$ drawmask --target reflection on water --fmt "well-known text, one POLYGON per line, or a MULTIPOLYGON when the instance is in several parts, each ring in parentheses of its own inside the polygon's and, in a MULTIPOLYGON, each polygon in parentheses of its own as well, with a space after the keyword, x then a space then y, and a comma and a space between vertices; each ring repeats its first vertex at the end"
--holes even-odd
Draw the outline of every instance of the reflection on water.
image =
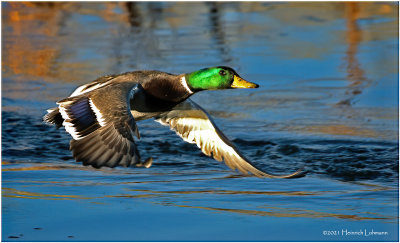
POLYGON ((224 241, 307 241, 398 240, 398 4, 382 2, 329 3, 215 2, 113 2, 91 3, 3 2, 2 7, 2 181, 3 241, 50 241, 54 240, 103 241, 219 240, 224 241), (42 124, 41 118, 46 109, 65 96, 77 86, 105 74, 117 73, 138 69, 157 69, 174 73, 181 73, 216 65, 232 66, 247 79, 260 84, 260 89, 202 92, 192 98, 209 111, 220 127, 245 154, 260 167, 275 173, 286 173, 304 165, 309 172, 306 177, 294 180, 272 180, 241 176, 202 154, 195 145, 185 143, 170 130, 151 121, 139 122, 142 137, 138 144, 143 157, 153 156, 154 164, 150 169, 138 168, 93 169, 74 162, 69 149, 69 134, 42 124), (346 228, 350 230, 371 229, 390 232, 387 238, 327 237, 320 233, 333 227, 346 228))
POLYGON ((29 199, 36 199, 57 200, 63 200, 82 199, 89 199, 83 197, 72 195, 63 195, 47 194, 31 192, 17 190, 12 188, 8 188, 2 187, 3 192, 3 196, 6 197, 24 198, 29 199))
POLYGON ((362 33, 357 23, 360 14, 359 3, 352 2, 350 3, 346 3, 347 31, 346 35, 347 35, 348 48, 346 52, 347 70, 348 74, 347 77, 350 82, 346 94, 348 97, 338 103, 342 105, 351 105, 351 100, 353 100, 355 96, 361 94, 363 88, 365 88, 367 80, 364 76, 364 72, 360 66, 356 56, 358 51, 358 45, 361 43, 362 33))
MULTIPOLYGON (((253 189, 239 190, 227 190, 216 187, 210 187, 206 189, 189 190, 185 188, 178 190, 161 190, 138 189, 156 185, 160 188, 173 188, 172 184, 184 183, 198 183, 199 181, 208 182, 218 180, 224 180, 221 184, 233 179, 232 178, 222 177, 212 177, 203 178, 206 174, 189 177, 185 179, 172 179, 178 177, 184 176, 176 173, 175 177, 165 180, 137 181, 125 181, 121 182, 113 180, 109 182, 97 182, 86 180, 70 181, 22 180, 11 182, 25 185, 26 189, 22 190, 11 188, 3 187, 3 197, 8 198, 40 199, 45 200, 85 200, 94 203, 102 203, 105 198, 110 198, 132 200, 145 200, 151 204, 160 204, 165 206, 182 207, 224 212, 229 212, 243 214, 262 216, 285 217, 316 218, 333 218, 357 220, 380 220, 395 223, 397 218, 383 213, 377 213, 365 211, 365 208, 358 210, 342 208, 338 209, 337 213, 332 213, 310 209, 306 209, 299 207, 293 207, 297 203, 290 203, 290 200, 303 200, 307 198, 311 199, 331 197, 340 198, 352 198, 352 200, 360 200, 361 205, 364 198, 356 196, 357 194, 364 195, 371 193, 379 193, 390 192, 395 189, 378 185, 364 184, 361 188, 349 191, 334 189, 330 190, 308 191, 298 191, 291 189, 287 191, 283 190, 277 191, 266 190, 258 191, 253 189), (30 191, 35 187, 42 186, 48 187, 51 186, 66 188, 87 187, 100 187, 122 185, 129 185, 125 189, 123 193, 115 194, 88 196, 68 194, 64 195, 34 192, 30 191), (213 203, 207 201, 214 197, 214 203, 227 198, 231 200, 241 198, 234 205, 228 204, 224 206, 234 206, 234 208, 213 207, 213 203), (256 203, 261 197, 269 200, 255 208, 258 209, 248 209, 248 203, 256 203), (272 198, 285 199, 278 204, 270 199, 272 198), (200 203, 208 206, 195 206, 200 203), (347 215, 342 211, 347 211, 347 215), (245 208, 240 209, 241 206, 245 208)), ((43 168, 50 168, 53 170, 67 171, 72 169, 76 170, 79 166, 58 166, 49 165, 45 166, 27 167, 2 170, 11 172, 26 171, 34 171, 36 167, 39 174, 43 168)), ((112 170, 101 171, 111 176, 115 176, 112 170)), ((85 193, 77 188, 73 191, 83 194, 85 193)), ((370 203, 376 201, 376 198, 370 198, 370 203)), ((160 173, 160 177, 166 177, 167 175, 160 173)))
MULTIPOLYGON (((208 207, 204 207, 181 205, 177 205, 175 206, 182 207, 197 208, 201 209, 218 211, 225 212, 230 212, 244 214, 260 216, 286 217, 314 218, 328 218, 332 217, 341 219, 362 220, 385 220, 389 218, 384 217, 360 217, 356 215, 334 214, 331 213, 315 212, 311 210, 286 209, 280 208, 274 208, 269 211, 254 210, 232 209, 218 208, 208 207)), ((395 222, 396 217, 388 217, 394 222, 395 222)))

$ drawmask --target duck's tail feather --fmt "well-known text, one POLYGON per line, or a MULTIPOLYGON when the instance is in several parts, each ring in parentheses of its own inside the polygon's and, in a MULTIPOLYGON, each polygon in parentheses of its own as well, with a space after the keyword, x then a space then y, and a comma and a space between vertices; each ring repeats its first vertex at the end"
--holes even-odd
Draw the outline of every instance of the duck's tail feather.
POLYGON ((47 110, 48 114, 47 114, 43 117, 43 121, 46 123, 53 125, 55 125, 57 129, 62 126, 64 119, 63 119, 58 107, 56 107, 47 110))

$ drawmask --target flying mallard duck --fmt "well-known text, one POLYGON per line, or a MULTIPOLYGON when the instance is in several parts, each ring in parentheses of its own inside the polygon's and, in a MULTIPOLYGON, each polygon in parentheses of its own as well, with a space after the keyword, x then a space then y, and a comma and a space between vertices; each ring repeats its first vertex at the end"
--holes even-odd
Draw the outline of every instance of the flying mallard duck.
POLYGON ((64 126, 66 130, 73 138, 70 142, 70 148, 76 161, 80 161, 84 164, 99 168, 103 166, 112 167, 119 165, 128 166, 132 165, 150 167, 153 158, 148 159, 142 163, 133 136, 140 137, 136 121, 152 118, 175 131, 185 142, 196 143, 203 153, 219 161, 223 161, 233 170, 237 169, 244 174, 251 173, 259 177, 288 178, 299 177, 304 174, 299 170, 289 175, 275 175, 265 172, 247 160, 219 129, 206 111, 188 98, 195 93, 204 90, 228 89, 237 88, 255 88, 259 86, 243 79, 231 68, 221 66, 203 69, 187 74, 175 75, 158 71, 138 71, 101 77, 90 83, 79 87, 68 97, 57 102, 58 108, 48 109, 48 114, 44 116, 44 121, 59 127, 64 126))

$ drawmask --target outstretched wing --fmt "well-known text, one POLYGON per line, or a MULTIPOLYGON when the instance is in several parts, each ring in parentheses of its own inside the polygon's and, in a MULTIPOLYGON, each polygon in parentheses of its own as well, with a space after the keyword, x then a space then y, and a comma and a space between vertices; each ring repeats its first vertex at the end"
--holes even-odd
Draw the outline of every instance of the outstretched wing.
POLYGON ((138 130, 134 119, 130 111, 130 100, 138 89, 138 84, 126 83, 115 83, 89 92, 85 92, 73 97, 69 97, 58 102, 61 115, 64 120, 63 125, 73 138, 70 143, 70 150, 72 150, 74 158, 78 161, 82 161, 84 165, 91 165, 96 168, 104 166, 110 167, 114 167, 118 165, 128 166, 138 163, 140 159, 134 140, 134 135, 139 136, 138 130))
POLYGON ((201 151, 208 156, 213 156, 216 160, 220 161, 224 160, 225 164, 233 170, 237 169, 246 176, 249 172, 259 177, 282 178, 292 178, 304 176, 304 173, 300 170, 288 175, 276 175, 265 172, 253 164, 242 154, 238 150, 228 138, 220 131, 211 118, 201 107, 189 99, 176 106, 172 111, 163 113, 156 121, 168 126, 178 134, 184 141, 197 144, 201 151))
MULTIPOLYGON (((111 82, 118 75, 106 75, 108 76, 103 76, 95 80, 90 83, 79 86, 69 97, 69 98, 81 95, 102 87, 110 84, 111 82)), ((55 125, 57 129, 62 126, 64 119, 63 119, 58 107, 54 107, 56 108, 51 108, 47 110, 48 114, 47 114, 43 117, 43 121, 48 124, 55 125)))

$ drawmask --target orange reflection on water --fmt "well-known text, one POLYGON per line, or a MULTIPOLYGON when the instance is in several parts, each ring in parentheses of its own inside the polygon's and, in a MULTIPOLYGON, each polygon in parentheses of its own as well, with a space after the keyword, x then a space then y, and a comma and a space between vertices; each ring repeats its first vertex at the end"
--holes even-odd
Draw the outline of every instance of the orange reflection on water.
MULTIPOLYGON (((379 214, 374 212, 360 212, 348 207, 338 208, 326 211, 328 209, 322 210, 305 208, 288 205, 288 200, 306 200, 321 196, 342 197, 349 197, 353 200, 364 200, 364 197, 354 197, 352 194, 360 192, 365 192, 393 190, 393 188, 370 184, 361 184, 365 187, 349 192, 345 190, 322 190, 318 191, 296 190, 268 190, 258 189, 248 190, 244 189, 232 190, 213 188, 208 189, 190 188, 184 188, 173 190, 154 190, 141 188, 139 184, 146 183, 153 186, 162 188, 178 180, 157 180, 144 182, 141 179, 122 182, 118 180, 105 182, 86 180, 79 181, 73 180, 62 180, 58 181, 46 180, 37 180, 38 176, 34 177, 34 181, 27 180, 20 174, 28 169, 32 173, 50 169, 74 169, 75 165, 54 165, 46 164, 27 166, 19 170, 8 169, 8 173, 16 173, 13 182, 26 188, 22 190, 11 187, 2 187, 2 196, 8 198, 34 199, 49 200, 83 200, 89 203, 103 204, 110 203, 103 199, 114 198, 118 200, 122 199, 127 200, 134 204, 136 200, 144 201, 150 204, 158 204, 164 206, 183 208, 190 208, 215 212, 240 214, 253 216, 270 217, 297 218, 334 218, 360 221, 369 220, 383 220, 386 222, 391 222, 398 219, 392 216, 379 214), (202 194, 208 197, 220 196, 250 200, 254 196, 262 196, 266 198, 272 198, 277 197, 281 198, 283 204, 277 206, 266 201, 259 205, 245 204, 233 205, 229 203, 222 207, 214 205, 214 203, 207 200, 198 201, 197 198, 203 198, 202 194), (97 186, 102 186, 106 185, 113 186, 122 184, 132 184, 128 187, 124 187, 122 192, 117 192, 114 194, 98 194, 94 196, 82 196, 85 192, 78 187, 97 186), (65 194, 42 192, 38 192, 43 188, 50 186, 68 188, 68 192, 82 193, 82 195, 72 194, 65 194)), ((182 180, 186 184, 199 179, 190 177, 182 180)), ((114 170, 106 170, 101 172, 107 174, 114 170)), ((11 167, 14 163, 5 164, 6 167, 11 167)), ((122 171, 114 171, 113 174, 120 174, 122 171)), ((209 177, 200 179, 210 180, 209 177)))
POLYGON ((36 4, 21 2, 9 2, 9 8, 5 8, 4 19, 3 25, 12 29, 11 33, 5 41, 3 40, 3 56, 2 69, 7 73, 27 75, 37 77, 42 77, 51 76, 51 71, 56 58, 59 54, 59 50, 44 43, 36 42, 28 37, 42 35, 49 37, 53 37, 57 35, 59 28, 60 12, 55 9, 52 11, 31 11, 32 8, 36 8, 36 4))
MULTIPOLYGON (((275 207, 269 206, 257 207, 261 209, 250 209, 224 208, 209 206, 196 206, 185 204, 179 204, 171 201, 165 202, 152 201, 153 198, 159 199, 164 197, 169 198, 173 195, 180 194, 215 193, 212 191, 188 191, 160 192, 143 190, 143 192, 149 192, 144 194, 137 194, 133 195, 127 194, 108 195, 95 197, 85 197, 77 195, 72 195, 50 194, 18 190, 13 188, 2 188, 4 197, 19 198, 29 199, 62 200, 100 200, 104 198, 115 198, 138 199, 151 200, 150 203, 160 204, 164 206, 171 206, 207 210, 219 212, 225 212, 234 213, 257 216, 279 217, 296 218, 335 218, 355 220, 359 221, 364 220, 396 220, 396 217, 381 215, 374 213, 365 212, 363 213, 372 216, 363 216, 355 214, 331 213, 305 209, 297 208, 275 207)), ((298 196, 311 196, 316 194, 314 193, 308 193, 278 192, 270 194, 269 192, 234 191, 228 191, 228 194, 252 194, 275 195, 298 196)), ((90 201, 93 203, 105 204, 103 201, 90 201)), ((223 192, 224 195, 227 192, 223 192)))
POLYGON ((361 67, 359 62, 357 58, 358 47, 362 40, 362 31, 359 27, 357 22, 360 17, 360 8, 359 3, 355 2, 346 2, 345 5, 345 11, 347 22, 346 40, 348 44, 348 49, 347 49, 345 58, 347 65, 346 69, 347 73, 347 78, 350 82, 348 89, 346 92, 346 98, 337 103, 340 105, 351 105, 351 101, 355 98, 354 97, 362 93, 362 90, 366 88, 370 83, 365 76, 365 72, 361 67))
POLYGON ((315 125, 307 127, 306 130, 307 132, 318 133, 328 134, 339 135, 360 136, 366 137, 377 138, 381 137, 381 135, 377 132, 372 130, 364 129, 359 128, 341 124, 334 125, 330 125, 329 124, 325 125, 315 125))
POLYGON ((8 52, 3 63, 3 68, 5 64, 15 74, 21 74, 34 76, 41 77, 52 76, 48 74, 50 74, 53 61, 57 55, 57 50, 52 48, 38 49, 33 46, 30 41, 22 38, 19 40, 15 41, 12 45, 8 46, 7 52, 8 52))
POLYGON ((3 186, 2 191, 2 195, 5 197, 23 198, 30 199, 38 199, 59 200, 64 200, 85 199, 92 199, 88 197, 83 197, 75 195, 67 195, 51 194, 47 194, 32 192, 17 190, 13 188, 4 188, 3 186))
POLYGON ((352 3, 346 3, 347 23, 347 41, 349 45, 347 52, 347 57, 348 65, 347 69, 348 73, 348 77, 352 82, 351 86, 355 86, 360 84, 362 80, 365 80, 364 75, 364 71, 360 67, 360 65, 356 57, 358 46, 361 41, 361 31, 358 26, 357 21, 359 17, 359 12, 360 12, 359 8, 358 3, 350 2, 352 3))
MULTIPOLYGON (((105 7, 98 12, 96 8, 80 7, 78 3, 57 2, 42 2, 38 3, 28 2, 9 2, 7 7, 3 7, 3 25, 8 28, 8 32, 5 38, 3 36, 3 55, 2 70, 5 75, 21 75, 20 79, 23 80, 34 78, 40 78, 50 82, 55 79, 62 80, 77 80, 81 79, 83 69, 91 69, 88 63, 82 62, 67 62, 63 61, 68 55, 62 53, 63 43, 68 40, 62 38, 60 34, 67 24, 69 15, 78 12, 82 14, 92 14, 98 16, 107 21, 113 21, 128 24, 128 16, 125 12, 121 14, 114 10, 118 7, 123 7, 123 3, 105 3, 101 5, 105 7)), ((71 27, 79 29, 79 25, 71 27)))
POLYGON ((396 217, 390 217, 377 215, 376 217, 361 216, 353 214, 346 214, 330 213, 320 212, 312 210, 308 210, 296 209, 272 207, 267 210, 258 210, 238 209, 234 209, 211 207, 196 206, 182 205, 172 205, 179 207, 201 209, 214 211, 221 212, 228 212, 242 214, 258 216, 278 217, 297 218, 334 218, 355 220, 359 221, 364 220, 396 220, 396 217))

